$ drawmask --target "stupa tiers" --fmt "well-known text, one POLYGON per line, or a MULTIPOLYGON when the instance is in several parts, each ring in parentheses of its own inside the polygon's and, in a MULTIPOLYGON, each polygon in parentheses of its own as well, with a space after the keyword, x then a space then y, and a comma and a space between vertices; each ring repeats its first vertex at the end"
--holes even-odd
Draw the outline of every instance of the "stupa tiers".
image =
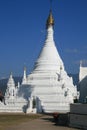
MULTIPOLYGON (((59 112, 63 113, 71 111, 70 110, 70 104, 74 102, 74 99, 76 99, 78 95, 77 94, 77 90, 76 86, 73 85, 73 81, 71 77, 68 76, 65 70, 63 62, 59 55, 59 54, 55 45, 53 34, 54 34, 53 28, 54 24, 54 19, 52 15, 52 11, 51 10, 46 23, 46 26, 47 32, 46 39, 44 45, 36 62, 33 70, 27 77, 26 74, 26 69, 24 69, 24 74, 23 78, 22 83, 19 87, 14 87, 14 82, 12 81, 12 77, 11 75, 10 79, 12 83, 11 85, 10 81, 8 82, 11 92, 10 90, 12 96, 9 96, 12 98, 7 98, 7 96, 5 96, 5 100, 8 102, 10 99, 11 100, 15 103, 16 102, 15 107, 16 109, 16 106, 19 102, 18 111, 20 111, 21 113, 22 110, 28 113, 34 112, 44 112, 48 113, 59 112)), ((8 89, 8 87, 6 92, 7 94, 8 89)), ((12 102, 10 100, 9 104, 12 102)), ((10 108, 12 107, 10 104, 10 108)), ((5 107, 7 105, 6 103, 5 107)))
POLYGON ((31 92, 31 97, 33 97, 33 96, 39 99, 40 105, 39 104, 40 108, 38 108, 42 111, 47 112, 68 112, 70 108, 70 103, 73 103, 74 99, 77 98, 77 90, 75 86, 73 84, 72 78, 68 76, 64 68, 64 65, 61 58, 60 57, 55 45, 53 34, 54 33, 53 28, 54 23, 54 19, 52 15, 52 11, 50 11, 50 13, 48 17, 46 25, 47 33, 46 39, 44 45, 36 62, 35 63, 34 69, 30 75, 28 75, 27 79, 27 83, 25 84, 29 84, 30 87, 32 91, 31 92))

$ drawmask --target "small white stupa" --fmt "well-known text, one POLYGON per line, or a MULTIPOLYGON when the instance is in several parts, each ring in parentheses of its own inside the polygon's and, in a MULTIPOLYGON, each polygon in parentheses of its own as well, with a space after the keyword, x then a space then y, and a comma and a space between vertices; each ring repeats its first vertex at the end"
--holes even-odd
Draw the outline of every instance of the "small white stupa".
POLYGON ((12 76, 12 71, 11 73, 7 84, 7 88, 6 91, 5 96, 11 99, 13 99, 15 96, 16 95, 15 91, 16 87, 15 89, 15 84, 14 80, 12 76))
POLYGON ((25 98, 21 97, 20 97, 19 93, 20 85, 18 81, 18 86, 16 86, 13 78, 12 74, 11 72, 9 79, 7 83, 7 87, 4 98, 3 102, 0 102, 0 112, 4 112, 17 113, 18 111, 18 113, 22 112, 20 113, 25 112, 27 104, 28 104, 28 102, 25 98))

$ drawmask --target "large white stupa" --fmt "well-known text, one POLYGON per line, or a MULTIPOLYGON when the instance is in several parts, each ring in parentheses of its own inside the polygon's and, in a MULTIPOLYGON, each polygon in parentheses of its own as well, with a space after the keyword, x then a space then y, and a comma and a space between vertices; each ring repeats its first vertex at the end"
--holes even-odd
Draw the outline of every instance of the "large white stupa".
POLYGON ((27 76, 26 73, 26 69, 24 69, 24 74, 22 82, 22 84, 17 87, 15 87, 13 82, 12 80, 12 76, 10 77, 10 81, 11 81, 13 85, 12 84, 13 87, 10 86, 12 85, 8 83, 8 87, 7 92, 9 88, 10 89, 12 90, 8 92, 13 92, 9 95, 6 91, 7 94, 5 100, 6 100, 5 105, 6 106, 7 104, 9 108, 10 105, 10 109, 12 111, 17 111, 17 110, 12 108, 11 106, 14 105, 15 107, 13 108, 16 108, 16 104, 19 112, 20 111, 21 112, 22 110, 28 113, 33 112, 44 112, 48 113, 59 112, 64 112, 62 113, 69 112, 70 110, 70 104, 74 102, 74 99, 76 99, 78 95, 77 94, 77 90, 76 86, 73 85, 73 81, 71 77, 68 76, 65 70, 63 62, 59 55, 59 54, 55 45, 54 38, 54 33, 53 29, 54 23, 54 19, 52 15, 52 11, 50 11, 46 24, 47 33, 45 42, 40 53, 38 58, 35 63, 33 71, 27 76))
POLYGON ((30 97, 34 97, 36 100, 36 104, 38 104, 37 111, 52 112, 68 112, 70 108, 70 103, 72 103, 75 101, 73 100, 77 98, 77 90, 76 86, 73 85, 73 81, 71 77, 68 76, 64 68, 64 65, 61 58, 60 58, 59 54, 55 45, 54 38, 54 30, 53 32, 54 20, 52 15, 52 11, 51 10, 47 20, 46 25, 47 32, 46 39, 38 58, 35 63, 35 65, 33 71, 26 77, 25 74, 25 70, 24 73, 24 77, 25 77, 23 81, 23 87, 27 85, 29 85, 29 90, 30 97), (25 82, 26 80, 26 84, 25 82))

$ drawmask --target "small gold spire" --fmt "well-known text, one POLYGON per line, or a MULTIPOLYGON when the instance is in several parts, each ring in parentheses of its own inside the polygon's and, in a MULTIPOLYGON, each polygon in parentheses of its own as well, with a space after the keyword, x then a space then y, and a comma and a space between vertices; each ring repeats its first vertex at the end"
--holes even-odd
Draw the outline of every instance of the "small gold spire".
POLYGON ((24 71, 26 71, 26 66, 24 66, 24 71))
POLYGON ((47 20, 46 24, 46 28, 48 28, 49 25, 54 25, 54 19, 52 15, 52 10, 50 10, 50 13, 47 20))
POLYGON ((12 71, 11 70, 10 75, 12 75, 12 71))

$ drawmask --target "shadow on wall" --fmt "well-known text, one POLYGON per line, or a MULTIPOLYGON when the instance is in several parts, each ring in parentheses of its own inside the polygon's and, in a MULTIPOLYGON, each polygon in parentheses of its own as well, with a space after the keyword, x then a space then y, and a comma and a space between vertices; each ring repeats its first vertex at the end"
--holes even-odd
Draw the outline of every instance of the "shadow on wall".
POLYGON ((18 91, 18 96, 21 97, 22 97, 27 100, 29 99, 30 96, 31 98, 31 93, 33 88, 29 85, 24 85, 20 86, 20 87, 18 91))
POLYGON ((79 102, 82 103, 86 103, 87 93, 87 75, 83 80, 79 82, 78 86, 79 92, 80 90, 80 95, 79 102))
POLYGON ((24 113, 26 113, 26 111, 28 107, 28 105, 24 105, 22 108, 24 113))

